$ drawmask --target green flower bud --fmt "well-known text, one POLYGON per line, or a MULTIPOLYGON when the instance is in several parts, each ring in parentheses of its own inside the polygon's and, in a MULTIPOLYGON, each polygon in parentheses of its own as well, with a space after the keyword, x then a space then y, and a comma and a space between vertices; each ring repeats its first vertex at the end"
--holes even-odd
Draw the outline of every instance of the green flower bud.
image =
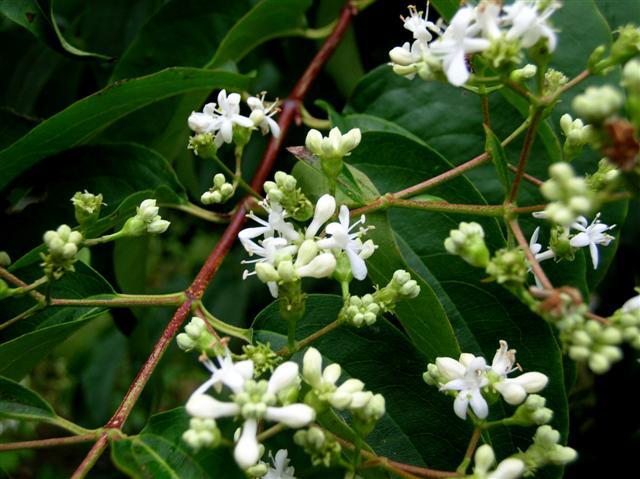
POLYGON ((95 223, 98 219, 100 215, 100 210, 103 203, 103 198, 101 194, 95 195, 86 190, 83 192, 76 192, 71 199, 71 201, 75 209, 75 217, 80 225, 89 225, 95 223))
POLYGON ((486 268, 486 272, 496 280, 500 284, 508 283, 515 284, 522 284, 526 282, 528 271, 528 264, 524 252, 520 249, 514 249, 503 248, 496 252, 486 268))
POLYGON ((270 264, 266 262, 262 262, 255 265, 255 271, 258 278, 264 283, 272 282, 276 282, 280 280, 280 276, 274 267, 270 264))
POLYGON ((468 263, 477 267, 486 267, 489 261, 489 252, 484 241, 484 232, 480 224, 473 222, 469 223, 461 222, 458 230, 451 230, 449 237, 444 242, 445 249, 451 254, 459 256, 468 263))
POLYGON ((611 52, 610 57, 613 63, 623 64, 640 53, 640 29, 632 23, 618 29, 618 35, 611 47, 611 52))
POLYGON ((622 76, 622 85, 632 94, 636 95, 640 95, 640 59, 636 58, 626 63, 623 69, 622 76))
POLYGON ((188 149, 193 150, 194 154, 204 159, 208 159, 215 158, 217 154, 217 148, 215 144, 213 135, 210 133, 200 133, 189 138, 188 149))
POLYGON ((8 267, 11 263, 11 259, 9 255, 6 251, 0 251, 0 267, 8 267))
POLYGON ((519 69, 513 70, 510 74, 510 80, 516 83, 521 83, 527 80, 532 78, 536 76, 537 71, 537 67, 532 64, 528 64, 523 67, 519 69))

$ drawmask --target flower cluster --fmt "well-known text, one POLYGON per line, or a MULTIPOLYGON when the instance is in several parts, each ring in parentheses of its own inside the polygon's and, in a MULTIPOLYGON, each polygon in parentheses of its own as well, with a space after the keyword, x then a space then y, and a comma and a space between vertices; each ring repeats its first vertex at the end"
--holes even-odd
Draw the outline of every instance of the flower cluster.
POLYGON ((485 419, 489 412, 489 406, 485 397, 493 392, 499 393, 507 403, 514 405, 520 404, 526 399, 528 394, 538 392, 546 386, 548 379, 546 375, 538 372, 528 372, 513 378, 507 377, 513 372, 520 368, 516 367, 515 350, 509 350, 506 341, 500 341, 500 346, 493 358, 491 365, 487 365, 485 358, 468 353, 463 353, 458 360, 447 357, 438 357, 435 364, 431 363, 423 376, 425 383, 439 387, 441 391, 447 391, 455 396, 454 411, 458 417, 465 420, 469 407, 479 419, 485 419))
POLYGON ((266 283, 274 297, 278 297, 279 285, 296 282, 305 277, 324 278, 331 276, 339 261, 348 261, 350 273, 355 279, 362 280, 367 274, 366 259, 372 255, 376 248, 375 244, 370 240, 362 241, 362 237, 368 229, 361 226, 366 222, 364 216, 354 223, 350 224, 350 213, 345 205, 340 206, 339 221, 326 224, 323 234, 318 233, 334 214, 336 209, 336 202, 334 196, 324 195, 317 201, 312 221, 304 228, 297 227, 294 223, 287 221, 289 214, 277 200, 262 200, 261 205, 268 214, 268 218, 264 220, 252 212, 248 216, 258 222, 260 226, 243 229, 238 236, 243 246, 250 255, 257 255, 259 259, 244 261, 255 264, 254 273, 245 271, 245 278, 255 273, 260 280, 266 283))
POLYGON ((75 210, 75 217, 80 225, 86 225, 95 222, 99 217, 101 208, 104 203, 102 194, 94 195, 86 190, 83 192, 77 191, 71 199, 71 201, 75 210))
POLYGON ((201 149, 211 146, 216 150, 223 144, 235 142, 244 145, 248 140, 251 130, 258 128, 266 135, 270 130, 274 137, 279 137, 280 129, 277 123, 272 118, 278 111, 277 102, 265 103, 264 98, 265 94, 247 99, 247 104, 252 111, 249 117, 241 115, 240 110, 241 96, 237 93, 228 93, 224 89, 219 92, 216 103, 207 103, 204 107, 202 112, 192 112, 188 119, 188 127, 197 134, 190 140, 190 147, 199 155, 201 149))
POLYGON ((331 434, 315 426, 313 426, 306 430, 300 430, 295 433, 294 438, 294 442, 298 445, 304 448, 305 452, 310 455, 313 465, 322 465, 329 467, 333 459, 339 456, 341 449, 340 445, 331 434))
POLYGON ((578 216, 590 214, 594 206, 594 194, 583 177, 576 176, 572 167, 568 163, 560 162, 552 164, 549 169, 550 179, 544 182, 540 188, 541 192, 550 202, 544 210, 545 217, 551 221, 562 226, 566 226, 575 222, 578 216))
POLYGON ((223 203, 229 200, 233 195, 235 191, 234 185, 227 182, 223 173, 217 173, 213 178, 213 186, 201 195, 201 202, 206 205, 223 203))
POLYGON ((608 84, 600 87, 588 87, 585 92, 575 97, 572 103, 572 108, 579 116, 592 123, 601 123, 616 114, 620 109, 623 103, 623 96, 618 90, 608 84))
POLYGON ((136 215, 128 219, 122 229, 123 234, 129 236, 140 236, 144 234, 161 234, 165 232, 170 225, 169 221, 163 219, 159 214, 159 208, 156 204, 156 199, 145 199, 136 209, 136 215))
POLYGON ((608 246, 615 238, 607 233, 615 228, 615 224, 610 226, 605 224, 600 221, 600 213, 597 213, 590 224, 585 217, 580 216, 569 226, 555 228, 550 246, 547 250, 542 251, 543 247, 538 241, 540 228, 536 228, 531 238, 529 247, 538 262, 557 257, 573 258, 576 249, 588 246, 594 270, 598 268, 599 262, 599 253, 598 246, 608 246), (571 230, 578 231, 574 235, 571 230))
POLYGON ((226 417, 238 417, 244 421, 236 441, 234 457, 239 466, 244 470, 256 465, 262 454, 257 438, 258 427, 261 420, 269 420, 293 428, 305 427, 315 419, 315 411, 309 405, 294 402, 300 385, 297 363, 284 362, 274 370, 269 380, 253 380, 254 366, 251 360, 233 362, 229 353, 216 358, 217 365, 212 361, 206 359, 205 364, 212 373, 211 377, 192 394, 186 405, 186 410, 192 417, 204 420, 226 417), (230 401, 221 401, 206 393, 213 386, 219 393, 224 385, 231 391, 230 401))
POLYGON ((334 363, 322 369, 322 357, 319 351, 312 347, 304 354, 302 377, 311 388, 304 401, 311 404, 318 408, 328 405, 340 410, 349 410, 355 418, 367 423, 373 423, 382 417, 385 412, 385 401, 383 396, 364 390, 364 382, 354 378, 348 379, 339 386, 335 385, 343 372, 339 364, 334 363))
POLYGON ((446 28, 428 20, 428 10, 424 15, 413 6, 409 7, 410 16, 403 18, 405 28, 413 34, 413 42, 392 49, 389 54, 395 73, 412 78, 417 74, 425 80, 434 78, 443 71, 450 84, 457 86, 463 85, 470 79, 470 72, 466 60, 466 55, 481 52, 495 68, 517 64, 521 59, 521 49, 531 47, 544 39, 549 51, 554 51, 557 41, 556 34, 547 20, 558 7, 557 3, 526 0, 516 0, 513 4, 502 6, 497 2, 483 0, 476 6, 467 5, 458 10, 446 28), (433 40, 434 34, 439 37, 433 40))
POLYGON ((560 126, 566 138, 563 149, 566 158, 570 158, 581 151, 582 147, 590 141, 593 135, 593 127, 590 125, 585 125, 583 121, 579 118, 574 119, 568 114, 564 114, 560 120, 560 126))
POLYGON ((487 444, 482 444, 476 451, 474 455, 474 470, 473 479, 515 479, 522 476, 525 471, 525 465, 522 460, 514 457, 504 459, 493 469, 496 460, 494 451, 491 446, 487 444))
POLYGON ((73 231, 68 225, 64 224, 54 230, 50 230, 45 233, 43 239, 49 252, 40 254, 43 260, 42 265, 47 276, 51 276, 57 279, 61 277, 66 271, 74 271, 74 265, 79 248, 83 240, 83 235, 78 231, 73 231))

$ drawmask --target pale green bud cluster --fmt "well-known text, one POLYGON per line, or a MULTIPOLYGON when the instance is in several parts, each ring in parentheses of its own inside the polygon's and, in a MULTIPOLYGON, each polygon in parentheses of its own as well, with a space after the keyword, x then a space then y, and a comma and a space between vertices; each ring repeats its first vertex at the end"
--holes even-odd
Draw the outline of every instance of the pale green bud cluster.
POLYGON ((423 381, 430 386, 439 387, 447 382, 447 379, 442 373, 435 363, 429 363, 427 366, 427 370, 423 374, 423 381))
MULTIPOLYGON (((246 475, 251 478, 261 478, 266 475, 269 469, 268 465, 262 461, 257 464, 246 469, 245 472, 246 475)), ((263 447, 262 445, 259 446, 263 447)))
POLYGON ((208 331, 205 321, 201 318, 196 316, 192 318, 190 322, 184 327, 184 332, 177 335, 176 340, 177 344, 182 350, 187 351, 197 350, 201 352, 209 351, 218 343, 214 335, 208 331))
POLYGON ((396 270, 388 284, 384 287, 376 291, 371 295, 373 301, 365 306, 368 312, 373 312, 374 307, 369 305, 373 303, 378 305, 380 311, 392 311, 399 300, 412 299, 418 296, 420 292, 420 287, 416 281, 412 279, 410 273, 404 270, 396 270))
POLYGON ((194 154, 205 159, 215 158, 217 154, 217 148, 214 141, 214 135, 210 133, 199 133, 189 137, 188 149, 193 150, 194 154))
POLYGON ((341 316, 341 320, 350 324, 356 327, 370 326, 376 322, 377 316, 380 313, 381 309, 380 305, 375 301, 373 295, 367 294, 361 297, 357 296, 350 296, 343 309, 341 316))
POLYGON ((523 56, 521 45, 518 39, 509 40, 504 34, 491 39, 489 47, 482 52, 482 57, 485 58, 494 69, 506 71, 510 70, 513 66, 521 63, 523 56))
POLYGON ((298 186, 296 178, 282 171, 277 171, 274 176, 274 181, 268 181, 264 183, 264 190, 269 201, 277 203, 281 205, 290 217, 298 221, 306 221, 313 216, 314 207, 310 201, 298 186))
POLYGON ((574 222, 577 216, 589 214, 593 208, 594 194, 583 177, 576 176, 572 167, 568 163, 561 162, 551 165, 549 169, 550 179, 544 182, 540 189, 542 193, 550 202, 544 211, 549 220, 560 225, 567 226, 574 222))
POLYGON ((457 229, 451 230, 449 236, 444 243, 445 249, 451 254, 459 256, 468 263, 477 267, 485 267, 488 265, 490 254, 484 240, 484 231, 481 225, 474 222, 467 223, 462 221, 457 229))
POLYGON ((495 252, 494 256, 490 260, 486 268, 486 272, 500 284, 514 285, 526 283, 529 267, 524 252, 519 248, 504 248, 495 252))
POLYGON ((623 64, 640 53, 640 29, 635 25, 629 24, 618 29, 618 35, 611 47, 611 53, 610 57, 612 62, 619 64, 623 64))
POLYGON ((276 396, 268 391, 268 383, 264 380, 259 381, 249 380, 245 383, 243 390, 234 396, 234 401, 240 408, 240 414, 245 418, 252 418, 258 420, 263 418, 266 413, 267 407, 276 404, 276 396))
POLYGON ((306 430, 299 430, 295 433, 293 438, 295 443, 304 449, 306 453, 310 456, 312 464, 316 466, 321 465, 329 467, 333 459, 337 459, 341 452, 341 445, 335 440, 334 436, 318 427, 313 426, 306 430))
POLYGON ((68 225, 63 224, 56 230, 50 230, 45 233, 43 238, 44 242, 48 249, 48 253, 41 255, 43 261, 42 265, 47 276, 52 276, 57 279, 61 277, 67 271, 74 271, 74 265, 79 248, 83 240, 82 234, 77 231, 73 231, 68 225))
POLYGON ((602 374, 609 370, 612 364, 622 359, 622 352, 619 346, 623 339, 620 331, 616 327, 605 325, 593 320, 586 320, 581 324, 572 330, 570 334, 562 334, 568 347, 568 353, 571 358, 576 361, 587 361, 590 369, 597 374, 602 374))
POLYGON ((577 457, 577 452, 572 448, 560 444, 560 433, 547 425, 541 425, 537 430, 534 436, 533 443, 525 452, 517 456, 524 461, 527 470, 527 474, 532 474, 540 468, 548 464, 562 466, 574 461, 577 457))
POLYGON ((86 190, 82 192, 77 191, 71 199, 72 204, 74 205, 75 213, 75 218, 80 225, 90 225, 99 219, 101 207, 104 203, 102 194, 94 195, 86 190))
POLYGON ((519 69, 516 69, 511 72, 509 77, 511 81, 517 83, 521 83, 532 78, 536 76, 537 70, 537 66, 532 64, 528 64, 523 67, 519 69))
POLYGON ((422 47, 422 45, 416 43, 412 44, 407 42, 401 47, 394 47, 389 53, 390 58, 393 71, 398 75, 403 76, 409 79, 413 79, 417 73, 421 79, 426 81, 435 79, 439 77, 444 77, 442 70, 442 61, 434 56, 429 50, 422 47))
POLYGON ((581 151, 582 147, 590 141, 593 135, 592 127, 589 125, 585 125, 581 119, 577 118, 575 120, 568 114, 564 114, 560 120, 560 126, 566 138, 563 148, 566 156, 570 158, 581 151))
POLYGON ((159 214, 159 208, 156 204, 156 199, 146 199, 136 208, 136 215, 128 219, 121 230, 124 236, 140 236, 146 233, 151 234, 162 234, 168 229, 170 222, 161 218, 159 214))
POLYGON ((596 192, 606 192, 610 191, 616 187, 621 175, 619 169, 605 158, 602 158, 599 162, 597 171, 586 177, 586 182, 590 189, 596 192))
POLYGON ((521 477, 525 469, 525 465, 523 461, 514 457, 510 457, 503 460, 493 469, 492 468, 496 462, 495 454, 491 446, 487 444, 482 444, 476 451, 474 457, 474 465, 473 474, 465 477, 472 479, 515 479, 521 477))
POLYGON ((282 358, 275 353, 271 348, 269 343, 265 344, 258 342, 254 345, 246 345, 242 347, 243 352, 242 359, 247 359, 252 361, 254 365, 254 375, 258 377, 267 372, 270 372, 281 362, 282 358))
POLYGON ((307 149, 320 158, 323 173, 332 181, 336 179, 340 173, 343 167, 343 157, 349 155, 359 144, 361 140, 361 134, 360 129, 355 128, 343 135, 336 126, 330 130, 328 137, 323 137, 318 130, 312 129, 308 132, 305 143, 307 149))
POLYGON ((593 86, 587 88, 583 94, 576 96, 572 102, 572 108, 580 117, 584 118, 587 122, 597 124, 601 123, 613 116, 619 111, 623 103, 623 96, 618 90, 609 85, 604 85, 599 87, 593 86))
POLYGON ((612 325, 616 327, 621 333, 624 341, 631 345, 634 348, 640 350, 640 308, 628 309, 623 308, 615 312, 610 318, 612 325))
POLYGON ((201 195, 201 202, 206 205, 215 204, 222 204, 229 200, 235 192, 233 184, 227 182, 224 174, 218 173, 213 178, 213 187, 201 195))
POLYGON ((192 418, 191 417, 189 429, 184 432, 182 436, 182 440, 195 450, 208 447, 214 448, 220 444, 221 434, 214 419, 192 418))
POLYGON ((635 58, 626 63, 623 69, 622 74, 622 85, 627 89, 630 94, 640 95, 640 58, 635 58))
POLYGON ((518 407, 512 417, 508 419, 508 424, 514 424, 523 426, 542 425, 549 423, 553 417, 553 411, 545 406, 546 404, 546 399, 540 395, 534 394, 529 394, 526 399, 525 402, 518 407))
POLYGON ((552 95, 558 92, 568 81, 568 77, 561 72, 553 69, 554 68, 549 68, 545 73, 544 77, 543 90, 543 96, 552 95))

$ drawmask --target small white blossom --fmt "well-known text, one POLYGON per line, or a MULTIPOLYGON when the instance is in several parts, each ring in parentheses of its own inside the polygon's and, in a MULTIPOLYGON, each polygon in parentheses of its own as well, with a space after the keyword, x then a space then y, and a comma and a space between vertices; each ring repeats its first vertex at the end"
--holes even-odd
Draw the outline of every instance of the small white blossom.
POLYGON ((323 137, 321 132, 312 128, 306 136, 305 145, 314 154, 321 157, 343 157, 349 155, 351 151, 357 147, 361 140, 361 132, 359 128, 352 129, 343 135, 338 128, 335 127, 330 130, 328 137, 323 137))
POLYGON ((250 240, 262 236, 266 238, 273 237, 276 233, 281 237, 285 238, 289 242, 297 241, 301 235, 297 232, 292 224, 285 221, 287 214, 280 204, 276 202, 272 202, 262 201, 260 204, 269 215, 266 221, 251 212, 246 216, 251 219, 262 225, 257 227, 253 227, 242 229, 238 235, 241 242, 247 251, 252 254, 250 240))
POLYGON ((640 295, 637 295, 628 300, 624 303, 622 307, 622 311, 625 313, 630 313, 640 309, 640 295))
POLYGON ((443 62, 443 69, 449 82, 455 86, 461 86, 469 80, 470 73, 466 63, 465 55, 482 51, 490 46, 490 41, 483 38, 474 38, 469 36, 468 29, 475 18, 475 12, 473 7, 468 6, 460 9, 453 17, 450 24, 440 38, 430 44, 430 49, 433 54, 442 58, 443 62))
POLYGON ((525 471, 525 465, 522 460, 515 458, 508 458, 500 462, 494 470, 491 469, 495 463, 495 455, 491 446, 487 444, 482 444, 477 450, 474 457, 474 472, 473 477, 479 479, 515 479, 522 476, 525 471))
POLYGON ((251 97, 247 98, 247 103, 252 111, 249 117, 256 127, 260 128, 262 133, 266 134, 270 131, 275 138, 280 137, 280 128, 277 122, 272 118, 279 110, 277 107, 277 101, 265 106, 265 93, 263 92, 261 96, 251 97))
POLYGON ((417 10, 415 6, 411 5, 408 8, 410 13, 409 17, 401 17, 404 23, 404 28, 412 32, 414 39, 425 43, 431 41, 432 37, 431 31, 440 35, 441 31, 440 28, 432 22, 427 20, 428 16, 428 2, 427 4, 427 9, 423 18, 422 12, 417 10))
POLYGON ((269 455, 273 465, 261 479, 296 479, 294 475, 295 471, 293 466, 289 466, 288 451, 285 449, 279 449, 274 458, 270 451, 269 455))
POLYGON ((528 48, 534 45, 542 38, 546 38, 548 42, 549 51, 554 51, 557 44, 557 37, 555 32, 548 22, 549 17, 556 11, 559 6, 556 2, 551 2, 541 13, 539 10, 540 2, 537 0, 518 0, 512 4, 504 7, 505 15, 503 20, 512 26, 507 33, 507 38, 511 40, 519 39, 524 48, 528 48))
POLYGON ((475 23, 469 28, 468 33, 473 34, 481 33, 484 38, 490 39, 495 39, 501 36, 500 25, 503 19, 500 17, 501 9, 500 5, 491 1, 483 1, 474 9, 475 17, 475 23))
POLYGON ((207 103, 204 107, 202 112, 192 112, 188 119, 188 125, 190 129, 199 134, 215 132, 219 129, 220 119, 216 111, 216 103, 207 103))
POLYGON ((571 224, 571 228, 581 231, 570 239, 570 245, 577 248, 589 246, 589 249, 594 269, 598 269, 599 259, 598 245, 608 246, 614 237, 605 233, 615 228, 615 225, 609 226, 599 221, 600 213, 598 213, 590 225, 586 218, 582 216, 578 217, 575 223, 571 224))
POLYGON ((334 215, 336 207, 336 202, 334 197, 328 194, 326 194, 319 198, 316 204, 313 218, 305 232, 305 238, 310 239, 315 237, 322 226, 334 215))
POLYGON ((549 249, 543 252, 542 252, 542 245, 538 242, 540 227, 537 227, 532 235, 529 243, 529 247, 536 260, 540 262, 555 257, 555 253, 553 250, 549 249))
POLYGON ((353 228, 365 223, 365 215, 361 216, 360 220, 350 225, 350 218, 349 209, 343 204, 340 209, 339 218, 339 222, 334 222, 327 225, 325 231, 330 237, 321 239, 317 243, 320 248, 325 249, 339 249, 345 251, 351 265, 353 277, 359 280, 363 280, 367 275, 367 268, 364 259, 372 254, 375 248, 372 243, 365 245, 360 238, 368 229, 360 227, 357 232, 352 232, 353 228))
POLYGON ((188 125, 195 133, 215 133, 214 143, 218 148, 224 143, 231 143, 233 140, 233 126, 236 125, 246 128, 253 128, 254 124, 250 119, 244 116, 240 115, 240 104, 241 98, 239 94, 233 93, 227 95, 226 90, 222 89, 217 96, 218 103, 209 103, 205 105, 202 112, 192 112, 188 119, 188 125))
POLYGON ((478 418, 483 419, 488 416, 488 405, 482 394, 481 389, 489 384, 488 380, 485 373, 487 367, 485 359, 481 357, 476 357, 470 354, 462 354, 459 361, 449 358, 436 358, 436 365, 441 372, 449 381, 440 387, 441 390, 452 391, 458 391, 454 403, 454 411, 459 418, 466 419, 468 406, 470 406, 474 413, 478 418))
POLYGON ((494 388, 501 394, 507 403, 514 405, 522 403, 528 394, 538 392, 544 388, 548 382, 548 377, 542 373, 536 372, 528 372, 514 378, 508 378, 507 376, 518 369, 515 365, 515 350, 509 350, 507 342, 501 339, 499 348, 494 356, 491 366, 491 370, 499 376, 500 380, 494 384, 494 388))

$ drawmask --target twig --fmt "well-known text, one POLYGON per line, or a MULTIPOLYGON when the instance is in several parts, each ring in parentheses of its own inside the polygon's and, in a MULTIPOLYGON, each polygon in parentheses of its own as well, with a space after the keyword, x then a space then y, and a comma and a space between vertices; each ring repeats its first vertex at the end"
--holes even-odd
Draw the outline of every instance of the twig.
POLYGON ((518 219, 511 219, 508 223, 516 239, 523 250, 534 273, 544 288, 549 290, 553 289, 553 286, 541 267, 535 256, 531 251, 528 243, 517 220, 518 219))
POLYGON ((25 449, 30 449, 63 446, 73 444, 89 442, 96 440, 96 434, 82 434, 84 435, 79 435, 63 437, 26 441, 0 444, 0 451, 7 451, 25 449))
POLYGON ((543 109, 539 107, 536 107, 531 117, 531 118, 522 148, 519 161, 510 192, 507 199, 507 203, 513 203, 516 199, 520 183, 525 172, 526 164, 534 142, 538 127, 542 119, 543 109))
MULTIPOLYGON (((523 175, 523 179, 538 187, 545 183, 541 180, 529 174, 525 173, 523 175)), ((508 168, 513 172, 517 172, 517 167, 511 164, 507 164, 508 168)))
MULTIPOLYGON (((0 277, 20 288, 24 288, 28 289, 30 285, 26 283, 20 279, 4 268, 0 266, 0 277)), ((28 292, 36 301, 41 302, 45 301, 45 296, 37 291, 33 290, 29 290, 28 292)))

